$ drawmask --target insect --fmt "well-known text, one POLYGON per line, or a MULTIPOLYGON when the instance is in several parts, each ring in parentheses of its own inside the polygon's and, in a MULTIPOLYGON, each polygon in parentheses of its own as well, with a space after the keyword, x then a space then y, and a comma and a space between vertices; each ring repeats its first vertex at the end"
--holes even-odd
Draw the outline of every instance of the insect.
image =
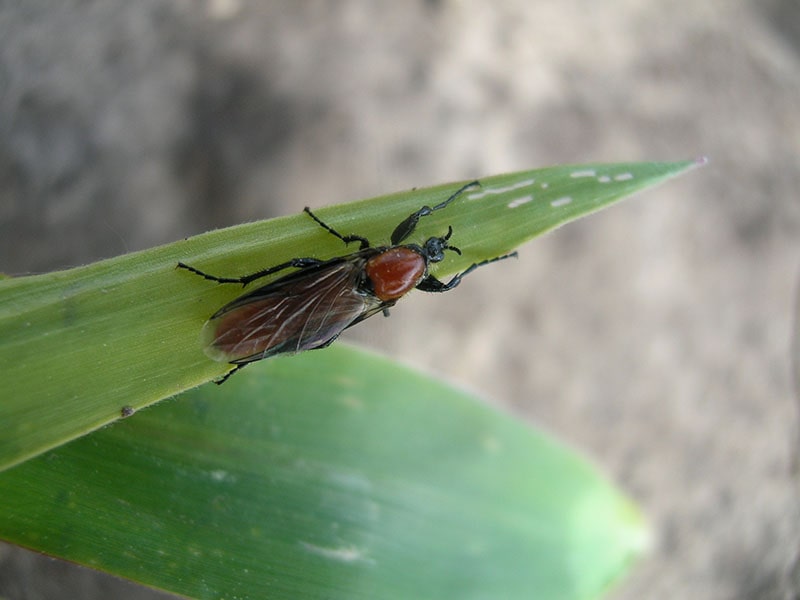
POLYGON ((402 243, 413 234, 421 218, 446 207, 467 190, 480 185, 477 180, 462 187, 442 202, 432 207, 424 206, 412 213, 396 226, 390 237, 391 245, 373 247, 366 238, 358 235, 343 235, 317 217, 307 206, 304 210, 318 225, 346 244, 360 243, 358 251, 325 260, 314 258, 297 258, 242 277, 216 277, 181 262, 176 266, 220 284, 234 283, 245 286, 254 281, 290 268, 295 270, 235 299, 218 310, 206 322, 201 336, 207 356, 216 361, 229 363, 235 367, 215 383, 220 384, 249 363, 273 356, 327 347, 346 329, 380 312, 388 316, 388 309, 413 288, 428 292, 446 292, 456 287, 465 276, 482 266, 514 256, 515 252, 473 264, 447 282, 442 282, 429 273, 429 264, 443 261, 446 250, 461 255, 460 249, 448 243, 454 230, 449 226, 446 235, 428 238, 422 245, 402 243))

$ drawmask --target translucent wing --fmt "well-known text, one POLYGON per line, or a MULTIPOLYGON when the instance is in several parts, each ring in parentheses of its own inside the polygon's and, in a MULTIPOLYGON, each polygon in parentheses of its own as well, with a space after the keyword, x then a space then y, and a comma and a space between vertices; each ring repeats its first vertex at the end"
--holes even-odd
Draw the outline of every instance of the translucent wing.
POLYGON ((323 347, 333 341, 345 328, 381 310, 384 304, 373 295, 359 291, 358 286, 365 260, 361 257, 349 257, 344 260, 334 260, 298 271, 246 294, 226 305, 208 320, 202 332, 206 354, 215 361, 243 364, 278 354, 298 352, 323 347))

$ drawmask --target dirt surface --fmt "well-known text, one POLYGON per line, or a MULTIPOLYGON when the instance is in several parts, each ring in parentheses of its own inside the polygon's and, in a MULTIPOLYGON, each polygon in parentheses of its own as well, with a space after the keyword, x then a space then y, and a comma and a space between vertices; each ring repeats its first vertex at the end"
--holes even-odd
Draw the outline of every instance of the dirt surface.
MULTIPOLYGON (((640 503, 659 533, 657 548, 610 597, 617 599, 791 599, 800 597, 797 403, 791 364, 791 331, 797 327, 800 223, 800 10, 797 0, 643 2, 634 0, 484 3, 472 0, 412 2, 262 2, 242 0, 39 1, 0 2, 0 270, 16 274, 53 270, 160 244, 217 227, 403 189, 561 163, 680 159, 709 155, 711 165, 614 208, 564 228, 521 248, 520 259, 478 272, 445 298, 418 293, 396 308, 391 319, 372 319, 350 337, 465 386, 580 448, 640 503)), ((159 593, 3 545, 0 549, 0 596, 11 598, 157 598, 159 593)))

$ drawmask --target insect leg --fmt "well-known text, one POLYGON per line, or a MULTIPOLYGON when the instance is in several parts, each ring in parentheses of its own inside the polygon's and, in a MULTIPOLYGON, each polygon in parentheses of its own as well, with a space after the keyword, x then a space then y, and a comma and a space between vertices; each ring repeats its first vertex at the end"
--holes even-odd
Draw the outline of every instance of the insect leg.
POLYGON ((221 385, 230 378, 233 374, 241 369, 249 363, 240 364, 236 365, 224 375, 220 378, 214 380, 214 384, 221 385))
POLYGON ((208 274, 200 270, 179 261, 176 267, 184 269, 203 277, 205 279, 219 283, 239 283, 244 286, 255 280, 291 267, 302 269, 308 267, 317 265, 324 261, 314 258, 295 258, 280 264, 245 276, 233 278, 219 277, 208 274))
POLYGON ((304 210, 313 220, 327 231, 347 244, 351 243, 356 241, 360 243, 360 249, 362 250, 370 247, 370 243, 366 238, 356 235, 352 235, 344 236, 313 214, 309 207, 305 207, 304 210))
POLYGON ((428 292, 437 292, 439 293, 448 291, 458 286, 462 278, 469 274, 478 268, 482 266, 513 257, 517 257, 517 251, 512 253, 479 262, 473 264, 463 272, 456 275, 448 282, 443 282, 430 275, 421 281, 416 287, 420 290, 428 292))
POLYGON ((480 186, 479 181, 475 180, 465 185, 460 188, 444 201, 433 207, 424 206, 410 215, 396 227, 391 236, 391 241, 393 245, 397 245, 413 233, 421 217, 430 215, 434 211, 441 209, 445 207, 457 198, 464 192, 469 189, 476 186, 480 186))

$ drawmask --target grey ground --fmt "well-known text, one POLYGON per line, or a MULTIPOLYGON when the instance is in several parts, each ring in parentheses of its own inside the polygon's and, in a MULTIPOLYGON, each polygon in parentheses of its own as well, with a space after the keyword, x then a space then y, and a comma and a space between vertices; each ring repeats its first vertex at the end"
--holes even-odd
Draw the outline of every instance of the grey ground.
MULTIPOLYGON (((0 2, 0 271, 19 274, 67 267, 174 240, 220 226, 403 189, 552 164, 711 157, 710 166, 598 215, 563 228, 522 248, 520 260, 480 271, 445 299, 417 293, 396 309, 391 319, 372 319, 350 337, 464 385, 582 449, 641 504, 660 532, 657 548, 612 595, 613 599, 800 599, 797 396, 793 381, 791 336, 797 326, 800 237, 800 6, 796 0, 559 1, 293 2, 229 0, 0 2)), ((11 598, 157 598, 157 593, 7 546, 0 546, 0 596, 11 598)))

